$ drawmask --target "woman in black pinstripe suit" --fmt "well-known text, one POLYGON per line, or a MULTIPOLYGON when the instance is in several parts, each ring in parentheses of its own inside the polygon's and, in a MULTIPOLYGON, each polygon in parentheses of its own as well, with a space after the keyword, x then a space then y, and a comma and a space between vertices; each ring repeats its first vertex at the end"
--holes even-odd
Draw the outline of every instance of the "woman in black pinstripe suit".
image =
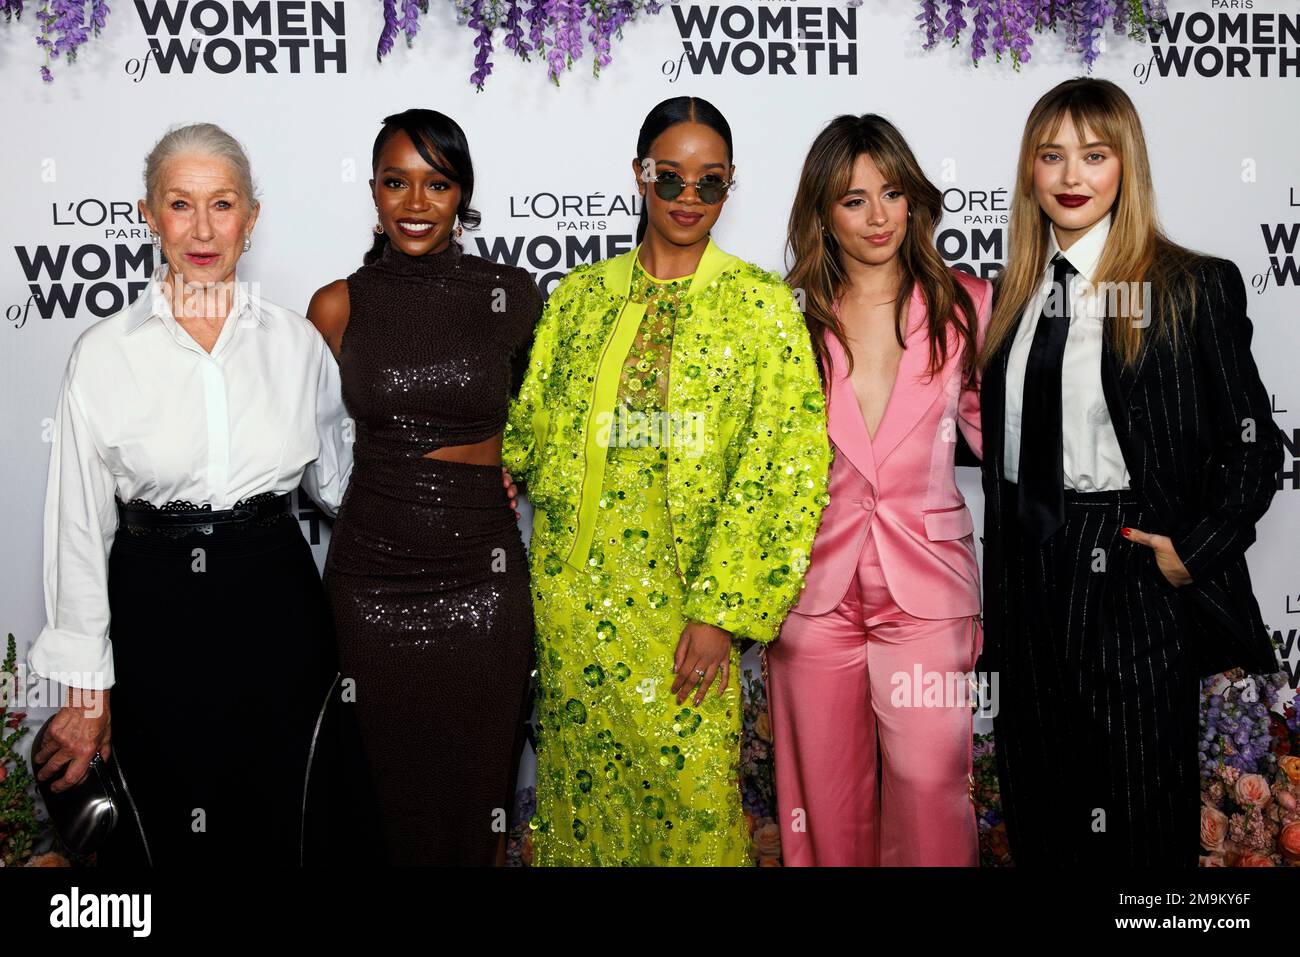
POLYGON ((985 512, 985 654, 982 667, 1001 673, 995 732, 1003 804, 1013 856, 1019 865, 1194 865, 1198 854, 1197 678, 1238 664, 1273 672, 1278 664, 1252 592, 1243 554, 1274 493, 1282 446, 1250 348, 1251 331, 1240 272, 1227 260, 1198 255, 1171 242, 1159 229, 1142 125, 1126 93, 1109 81, 1081 78, 1062 83, 1039 100, 1028 118, 1020 151, 1007 267, 1000 278, 982 362, 985 512))

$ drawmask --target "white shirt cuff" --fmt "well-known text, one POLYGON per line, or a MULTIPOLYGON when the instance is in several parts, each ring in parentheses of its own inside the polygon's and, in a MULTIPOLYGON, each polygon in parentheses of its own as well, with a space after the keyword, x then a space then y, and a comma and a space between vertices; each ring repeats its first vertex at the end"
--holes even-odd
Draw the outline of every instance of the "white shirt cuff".
POLYGON ((46 627, 40 633, 28 652, 28 667, 37 675, 64 685, 81 688, 108 689, 115 683, 111 643, 108 639, 84 635, 65 630, 46 627))

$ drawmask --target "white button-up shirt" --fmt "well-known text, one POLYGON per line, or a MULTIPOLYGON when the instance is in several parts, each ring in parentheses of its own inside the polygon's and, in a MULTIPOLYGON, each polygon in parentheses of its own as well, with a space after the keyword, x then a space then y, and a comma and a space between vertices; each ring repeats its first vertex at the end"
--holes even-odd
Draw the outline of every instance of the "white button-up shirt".
POLYGON ((111 687, 114 683, 107 584, 108 557, 118 524, 115 496, 125 502, 140 498, 159 506, 177 499, 222 510, 261 492, 292 492, 300 483, 327 513, 335 515, 352 468, 351 431, 342 400, 337 364, 324 339, 304 317, 261 299, 238 281, 232 307, 210 354, 176 321, 161 282, 166 266, 161 266, 139 298, 125 309, 90 326, 74 343, 58 400, 44 511, 44 588, 47 622, 28 653, 29 666, 34 673, 76 687, 111 687))
MULTIPOLYGON (((1102 255, 1113 215, 1109 212, 1062 254, 1078 272, 1069 278, 1069 326, 1062 367, 1062 425, 1064 487, 1083 492, 1129 489, 1130 479, 1109 414, 1102 385, 1102 354, 1106 298, 1091 291, 1090 282, 1102 255)), ((1049 229, 1050 244, 1039 290, 1024 309, 1010 348, 1005 382, 1004 473, 1007 480, 1015 482, 1018 478, 1025 369, 1037 324, 1051 289, 1053 271, 1051 260, 1061 250, 1053 229, 1049 229)))

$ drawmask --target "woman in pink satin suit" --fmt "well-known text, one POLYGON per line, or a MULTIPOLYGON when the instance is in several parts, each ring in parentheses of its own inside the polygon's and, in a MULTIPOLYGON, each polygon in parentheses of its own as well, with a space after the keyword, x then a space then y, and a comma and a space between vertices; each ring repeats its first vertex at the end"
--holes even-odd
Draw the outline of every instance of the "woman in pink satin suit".
POLYGON ((941 192, 927 180, 900 132, 882 117, 840 115, 817 137, 805 161, 789 224, 790 286, 803 290, 807 320, 821 361, 829 408, 829 433, 835 452, 829 483, 830 500, 813 546, 804 590, 767 655, 783 855, 787 865, 978 865, 978 839, 971 793, 972 704, 968 678, 980 651, 980 594, 971 515, 955 482, 954 459, 959 431, 977 456, 981 450, 976 359, 991 307, 991 284, 945 265, 931 238, 942 213, 941 192))

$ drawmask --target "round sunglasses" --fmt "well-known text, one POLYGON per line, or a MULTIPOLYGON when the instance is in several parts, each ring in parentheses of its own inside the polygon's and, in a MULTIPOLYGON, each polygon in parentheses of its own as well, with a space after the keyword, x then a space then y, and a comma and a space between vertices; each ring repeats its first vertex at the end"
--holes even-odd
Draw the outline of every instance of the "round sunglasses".
POLYGON ((665 170, 658 173, 653 181, 656 195, 662 200, 669 201, 676 199, 687 186, 694 186, 701 202, 708 205, 718 204, 733 185, 716 174, 706 174, 694 183, 684 181, 679 174, 671 170, 665 170))

